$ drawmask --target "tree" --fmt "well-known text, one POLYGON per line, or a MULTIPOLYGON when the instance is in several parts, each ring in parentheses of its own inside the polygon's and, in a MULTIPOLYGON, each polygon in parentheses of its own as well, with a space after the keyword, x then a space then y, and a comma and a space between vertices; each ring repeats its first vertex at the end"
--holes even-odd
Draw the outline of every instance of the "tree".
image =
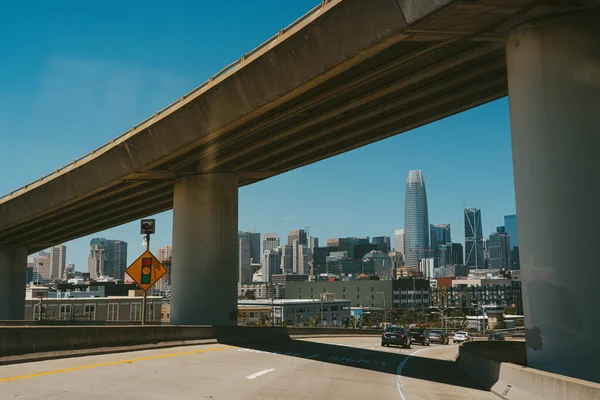
POLYGON ((466 314, 461 310, 463 309, 457 309, 459 310, 454 310, 450 315, 450 320, 452 325, 456 328, 461 329, 465 329, 467 326, 467 321, 466 314))
POLYGON ((512 315, 516 315, 517 311, 515 307, 509 306, 510 307, 506 307, 504 311, 504 314, 512 315))

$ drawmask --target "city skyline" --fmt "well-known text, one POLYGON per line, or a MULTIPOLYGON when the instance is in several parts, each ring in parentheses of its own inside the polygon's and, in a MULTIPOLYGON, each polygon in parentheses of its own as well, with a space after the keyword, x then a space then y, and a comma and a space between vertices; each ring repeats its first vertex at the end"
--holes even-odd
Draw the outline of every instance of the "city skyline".
MULTIPOLYGON (((253 247, 248 241, 248 255, 251 260, 250 248, 252 247, 252 255, 260 254, 260 259, 255 262, 262 262, 264 253, 265 251, 266 235, 271 238, 276 237, 278 239, 282 237, 287 238, 288 234, 294 231, 302 231, 302 229, 294 229, 281 236, 269 229, 266 233, 260 232, 252 232, 248 230, 239 231, 240 235, 248 235, 249 239, 251 238, 253 247), (257 244, 261 246, 259 252, 256 246, 257 244)), ((326 240, 329 240, 339 238, 345 239, 351 237, 368 237, 370 241, 379 237, 390 237, 390 251, 395 249, 395 235, 405 229, 394 229, 392 233, 388 235, 384 234, 366 235, 342 235, 335 237, 321 237, 311 236, 309 237, 318 241, 320 238, 320 246, 327 246, 326 240)), ((75 271, 85 272, 89 272, 89 248, 90 242, 87 242, 86 255, 85 263, 78 264, 70 259, 72 258, 66 258, 64 262, 70 264, 75 264, 75 271)), ((511 221, 511 232, 509 232, 507 228, 506 234, 511 233, 511 247, 513 247, 513 235, 516 235, 516 214, 503 215, 501 222, 502 221, 511 221)), ((130 249, 125 241, 118 239, 102 239, 117 242, 125 242, 125 248, 127 260, 132 260, 144 252, 144 250, 141 245, 138 253, 133 249, 131 250, 135 253, 129 253, 129 249, 130 249)), ((161 249, 167 247, 172 248, 171 242, 166 242, 160 246, 151 246, 150 250, 156 255, 160 253, 161 249)), ((429 233, 430 241, 433 234, 431 228, 435 226, 438 227, 445 227, 448 233, 446 234, 449 236, 450 229, 452 224, 436 224, 430 224, 429 233)), ((52 253, 52 247, 36 253, 33 253, 28 256, 28 260, 37 259, 40 253, 52 253)), ((453 244, 454 243, 466 244, 465 240, 452 239, 453 244)), ((487 240, 488 234, 483 231, 483 240, 487 240)), ((464 261, 465 265, 467 262, 466 246, 465 248, 464 261)), ((496 229, 489 231, 489 235, 496 233, 496 229)), ((278 245, 270 248, 274 248, 280 246, 285 246, 285 242, 278 245)), ((101 235, 91 235, 88 237, 97 238, 101 235)), ((79 239, 63 244, 75 242, 81 240, 79 239)), ((419 255, 420 260, 426 257, 419 255)), ((462 208, 463 216, 466 209, 462 208)), ((140 235, 140 241, 142 240, 142 236, 140 235)), ((289 246, 291 252, 292 246, 289 246)), ((433 254, 428 256, 432 258, 433 254)), ((457 229, 458 232, 461 229, 457 229)), ((483 225, 483 220, 481 222, 483 225)))

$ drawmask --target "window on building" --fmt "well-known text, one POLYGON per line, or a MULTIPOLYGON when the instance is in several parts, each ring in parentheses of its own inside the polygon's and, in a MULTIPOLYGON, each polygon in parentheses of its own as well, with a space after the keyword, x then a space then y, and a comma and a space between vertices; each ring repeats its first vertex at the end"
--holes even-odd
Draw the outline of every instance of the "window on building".
POLYGON ((119 304, 117 303, 109 303, 108 306, 107 317, 107 321, 118 321, 119 319, 119 304))
POLYGON ((361 291, 360 290, 360 288, 358 285, 357 287, 357 292, 361 291))
POLYGON ((314 289, 312 286, 311 288, 311 293, 315 292, 314 291, 314 289))
POLYGON ((371 292, 374 292, 374 288, 373 285, 371 288, 371 292))
POLYGON ((67 320, 71 318, 72 309, 72 305, 70 304, 61 304, 59 308, 59 319, 62 320, 67 320))
POLYGON ((95 319, 96 313, 96 305, 94 304, 85 304, 84 307, 84 316, 90 317, 88 318, 92 321, 96 320, 95 319))
POLYGON ((357 294, 357 301, 360 297, 361 296, 357 294))
POLYGON ((141 303, 131 303, 130 312, 130 321, 140 321, 141 319, 141 303))
POLYGON ((344 293, 343 295, 343 299, 346 299, 346 295, 344 293))
POLYGON ((344 285, 342 289, 344 289, 341 291, 346 292, 346 288, 344 285))

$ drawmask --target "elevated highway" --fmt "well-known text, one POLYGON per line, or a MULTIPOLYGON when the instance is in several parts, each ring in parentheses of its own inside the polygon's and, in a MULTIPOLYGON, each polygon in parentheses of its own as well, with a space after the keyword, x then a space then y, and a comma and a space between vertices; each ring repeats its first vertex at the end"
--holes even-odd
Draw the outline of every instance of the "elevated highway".
POLYGON ((174 182, 181 177, 222 172, 238 175, 237 185, 242 186, 366 145, 507 95, 505 32, 523 18, 563 9, 561 1, 545 2, 526 0, 494 1, 466 1, 331 0, 321 5, 262 45, 172 104, 101 147, 44 177, 0 198, 0 245, 25 245, 29 253, 152 214, 173 208, 174 182))

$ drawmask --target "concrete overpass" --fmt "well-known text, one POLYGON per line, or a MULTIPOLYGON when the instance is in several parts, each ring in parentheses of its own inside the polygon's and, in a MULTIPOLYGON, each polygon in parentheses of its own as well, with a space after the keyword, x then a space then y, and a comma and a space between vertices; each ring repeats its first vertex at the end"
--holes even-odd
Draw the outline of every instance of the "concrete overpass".
POLYGON ((591 252, 597 242, 600 213, 589 191, 592 172, 600 170, 596 154, 600 122, 595 113, 600 102, 598 0, 428 0, 328 0, 258 48, 240 58, 204 84, 104 146, 61 169, 0 198, 0 319, 22 319, 24 274, 27 253, 168 209, 174 208, 173 275, 172 321, 177 324, 206 324, 229 325, 235 323, 237 270, 237 188, 394 135, 510 94, 515 180, 520 236, 530 365, 582 377, 590 373, 584 369, 600 356, 579 344, 591 340, 600 327, 595 315, 593 289, 582 287, 571 266, 588 275, 591 282, 599 278, 598 268, 591 268, 591 252), (196 305, 208 302, 221 305, 221 309, 197 310, 196 305), (570 318, 557 322, 554 308, 570 318), (201 264, 194 258, 199 250, 204 256, 201 264))

